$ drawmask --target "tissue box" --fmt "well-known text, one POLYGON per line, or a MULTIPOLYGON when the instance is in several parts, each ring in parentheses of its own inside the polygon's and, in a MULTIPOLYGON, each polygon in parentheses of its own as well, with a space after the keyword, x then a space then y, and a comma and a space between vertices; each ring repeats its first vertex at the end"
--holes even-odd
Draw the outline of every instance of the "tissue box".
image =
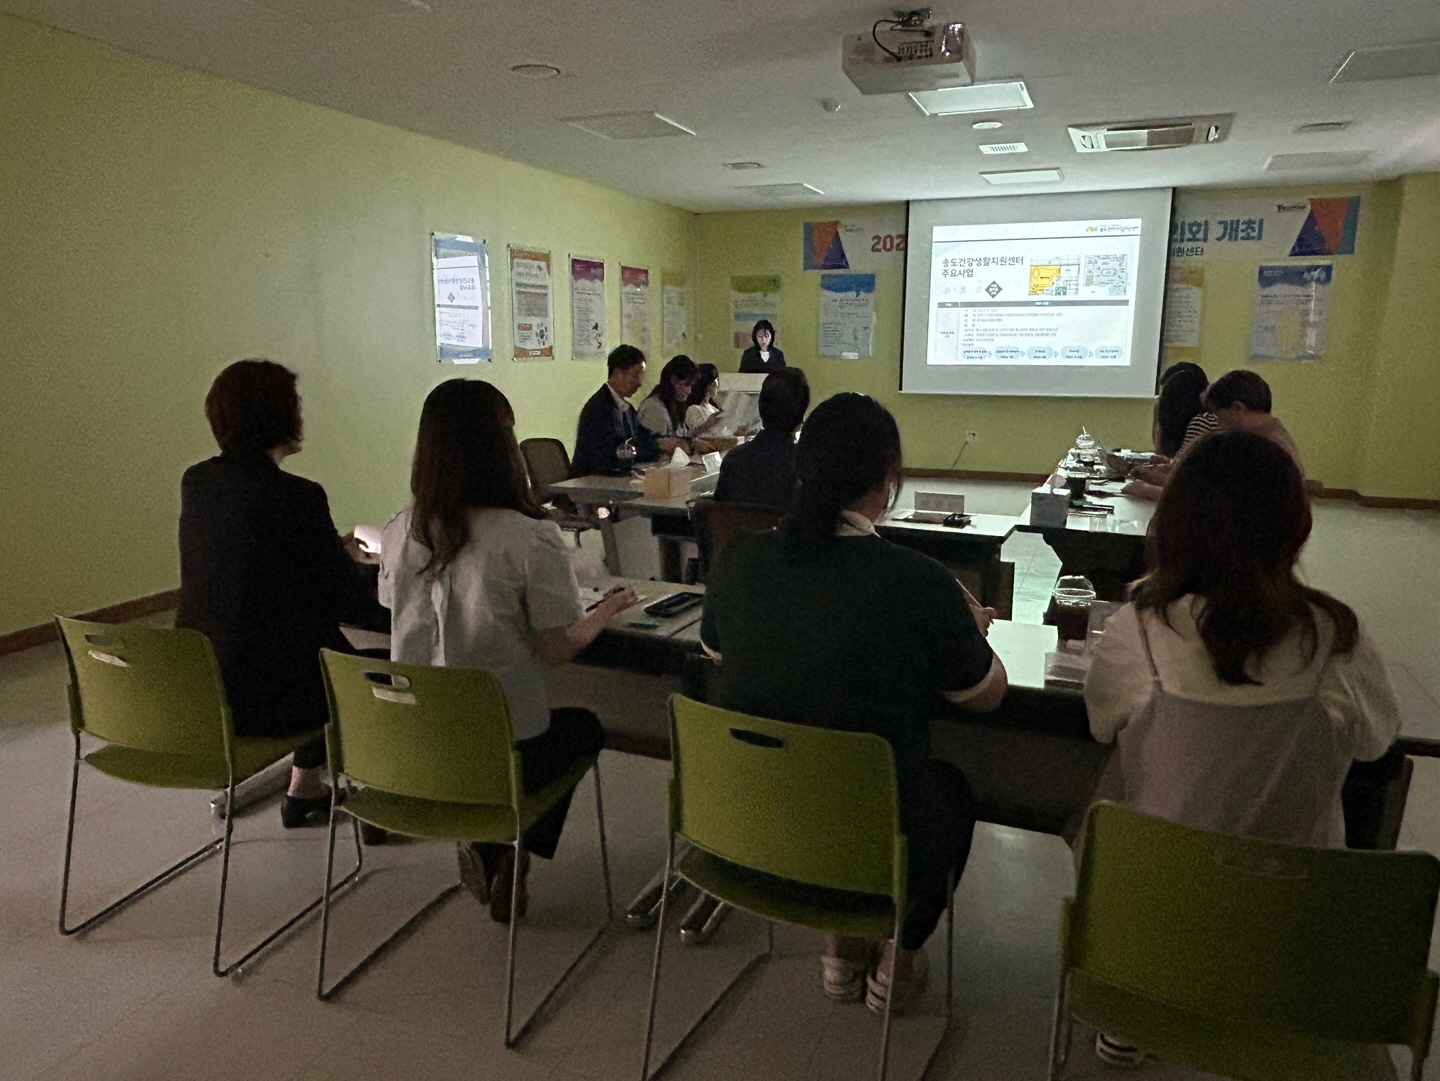
POLYGON ((1032 491, 1030 507, 1030 524, 1039 527, 1062 527, 1066 524, 1069 505, 1069 493, 1063 489, 1056 490, 1046 486, 1042 486, 1032 491))
POLYGON ((916 511, 942 512, 948 514, 963 514, 965 509, 965 498, 963 494, 956 494, 925 492, 917 492, 915 496, 914 507, 916 511))
POLYGON ((691 489, 691 470, 687 467, 675 467, 668 466, 649 469, 644 476, 644 496, 652 498, 668 498, 688 495, 691 489))

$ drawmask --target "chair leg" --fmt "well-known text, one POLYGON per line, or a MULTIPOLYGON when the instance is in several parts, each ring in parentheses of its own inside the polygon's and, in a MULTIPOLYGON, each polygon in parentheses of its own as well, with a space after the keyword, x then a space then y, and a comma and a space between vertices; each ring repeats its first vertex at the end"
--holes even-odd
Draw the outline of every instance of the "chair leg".
POLYGON ((1071 1030, 1073 1023, 1068 1011, 1067 980, 1065 975, 1062 971, 1054 1005, 1047 1077, 1048 1081, 1060 1081, 1069 1050, 1071 1030))
POLYGON ((517 911, 520 860, 516 860, 516 879, 512 893, 512 913, 510 927, 510 946, 507 961, 507 975, 505 1047, 514 1048, 524 1038, 531 1026, 570 976, 580 965, 609 929, 613 921, 614 911, 603 815, 603 803, 600 793, 600 777, 597 763, 593 768, 597 802, 596 806, 600 853, 606 905, 606 918, 521 1024, 512 1033, 513 979, 518 922, 517 911))
POLYGON ((888 1066, 888 1052, 891 1032, 895 995, 895 970, 898 966, 898 958, 900 947, 903 916, 902 906, 897 905, 893 942, 891 987, 887 995, 883 1017, 880 1056, 877 1077, 879 1081, 886 1081, 888 1066))
MULTIPOLYGON (((686 1030, 652 1072, 650 1068, 653 1046, 654 1019, 665 931, 665 917, 670 891, 666 890, 662 895, 656 936, 641 1077, 641 1081, 652 1081, 661 1076, 693 1035, 719 1006, 728 994, 753 970, 772 956, 774 951, 774 928, 772 922, 766 921, 766 948, 751 958, 747 963, 720 991, 686 1030)), ((674 838, 672 834, 669 839, 664 876, 666 882, 670 881, 674 856, 674 838)))
MULTIPOLYGON (((226 965, 221 964, 224 912, 227 895, 229 863, 231 852, 234 815, 226 814, 219 900, 218 904, 212 970, 217 977, 227 977, 235 973, 246 963, 284 935, 318 908, 327 904, 332 894, 348 887, 358 880, 363 870, 363 852, 360 843, 358 822, 352 819, 356 853, 356 866, 337 883, 331 884, 333 864, 333 820, 337 798, 332 785, 332 831, 325 893, 310 902, 242 955, 226 965)), ((227 807, 234 806, 234 786, 233 781, 227 791, 227 807)))
MULTIPOLYGON (((317 979, 317 1000, 328 1002, 344 987, 413 927, 421 922, 451 897, 462 890, 463 886, 458 882, 445 888, 384 939, 329 987, 325 986, 325 974, 328 939, 330 898, 345 884, 344 880, 332 889, 330 884, 333 876, 334 842, 339 808, 333 794, 326 871, 326 893, 316 902, 322 905, 321 935, 317 979)), ((361 851, 358 821, 352 818, 357 854, 361 851)), ((348 878, 359 875, 359 866, 348 878)))
POLYGON ((217 851, 223 843, 223 838, 216 838, 159 873, 93 915, 74 926, 67 926, 68 895, 72 866, 74 830, 78 796, 78 783, 81 761, 80 735, 76 733, 74 737, 74 756, 72 766, 72 780, 67 825, 58 928, 62 936, 71 936, 84 932, 106 920, 157 886, 188 869, 201 860, 217 851))

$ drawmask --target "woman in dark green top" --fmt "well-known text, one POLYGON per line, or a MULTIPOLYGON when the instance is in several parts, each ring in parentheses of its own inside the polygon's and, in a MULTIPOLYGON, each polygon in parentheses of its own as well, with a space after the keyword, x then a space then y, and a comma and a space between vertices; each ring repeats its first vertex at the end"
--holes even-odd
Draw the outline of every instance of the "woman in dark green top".
MULTIPOLYGON (((901 824, 909 843, 911 901, 897 952, 890 942, 868 980, 867 1004, 882 1010, 893 982, 902 998, 913 995, 923 980, 920 951, 947 906, 949 876, 963 871, 974 825, 969 788, 957 768, 929 757, 928 722, 950 703, 968 710, 996 708, 1006 688, 1005 671, 983 636, 993 611, 973 607, 957 581, 940 563, 876 536, 872 524, 893 500, 901 479, 901 442, 894 419, 884 407, 865 395, 840 394, 821 404, 810 416, 796 450, 797 495, 778 532, 738 535, 727 544, 708 587, 701 636, 707 649, 721 657, 720 704, 729 709, 794 723, 880 734, 894 747, 899 785, 901 824)), ((865 984, 867 943, 832 939, 821 960, 825 990, 836 998, 857 998, 865 984)))

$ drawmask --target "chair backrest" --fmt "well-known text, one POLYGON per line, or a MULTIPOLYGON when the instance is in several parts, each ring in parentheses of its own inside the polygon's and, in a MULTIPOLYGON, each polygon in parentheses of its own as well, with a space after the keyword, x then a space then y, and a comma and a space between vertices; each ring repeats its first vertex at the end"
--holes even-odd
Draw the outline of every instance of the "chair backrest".
POLYGON ((1066 968, 1078 968, 1106 982, 1219 1020, 1232 1019, 1349 1041, 1428 1047, 1439 981, 1426 967, 1440 878, 1440 861, 1426 853, 1365 852, 1301 847, 1198 830, 1144 815, 1122 805, 1100 802, 1089 813, 1066 941, 1062 945, 1066 968))
POLYGON ((481 670, 411 665, 325 650, 320 651, 332 719, 326 730, 331 770, 363 785, 399 795, 456 803, 511 805, 521 789, 520 764, 514 752, 511 723, 505 693, 496 677, 481 670))
POLYGON ((900 831, 894 759, 890 745, 878 736, 766 720, 699 703, 677 694, 670 697, 672 741, 671 829, 701 849, 742 866, 812 885, 888 896, 904 907, 907 847, 900 831))
POLYGON ((106 624, 55 617, 69 667, 72 729, 116 744, 150 752, 185 755, 214 761, 223 768, 231 725, 229 710, 213 648, 202 633, 192 630, 155 627, 137 623, 106 624))
POLYGON ((783 514, 774 508, 729 502, 718 502, 712 499, 703 499, 695 501, 693 513, 699 558, 699 581, 704 582, 715 565, 724 546, 735 534, 743 532, 761 532, 776 528, 783 514))
POLYGON ((541 503, 549 503, 553 497, 548 486, 569 478, 571 463, 563 441, 553 438, 529 438, 520 442, 520 449, 525 461, 534 497, 541 503))

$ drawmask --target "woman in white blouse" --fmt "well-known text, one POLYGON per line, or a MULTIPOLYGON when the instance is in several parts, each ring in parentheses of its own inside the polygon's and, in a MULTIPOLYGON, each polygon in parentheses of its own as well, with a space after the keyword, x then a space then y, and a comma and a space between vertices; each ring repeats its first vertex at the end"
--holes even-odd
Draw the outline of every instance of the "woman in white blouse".
MULTIPOLYGON (((1095 794, 1187 826, 1304 845, 1339 848, 1346 842, 1340 791, 1352 761, 1383 756, 1399 730, 1398 707, 1379 652, 1347 604, 1299 582, 1294 569, 1313 522, 1301 474, 1291 455, 1270 439, 1241 430, 1207 435, 1183 457, 1163 491, 1149 537, 1151 573, 1134 586, 1131 602, 1109 619, 1086 682, 1085 699, 1094 738, 1118 745, 1095 794)), ((1144 1053, 1118 1034, 1098 1033, 1095 1054, 1111 1065, 1138 1066, 1144 1053)))
MULTIPOLYGON (((586 615, 560 529, 531 502, 508 399, 484 381, 453 379, 439 385, 427 397, 421 415, 411 481, 413 501, 387 524, 383 533, 380 599, 392 612, 391 657, 405 663, 484 669, 494 674, 505 689, 526 792, 536 791, 562 776, 575 761, 598 752, 604 739, 595 715, 584 709, 549 709, 543 664, 563 664, 591 642, 611 619, 636 599, 629 589, 613 593, 586 615)), ((478 844, 459 850, 462 880, 500 922, 509 920, 512 847, 478 844)), ((525 832, 525 850, 545 858, 553 857, 568 809, 568 798, 525 832)))
POLYGON ((1185 825, 1300 844, 1344 847, 1341 788, 1351 762, 1383 756, 1399 730, 1399 711, 1380 654, 1347 604, 1299 582, 1294 568, 1313 524, 1303 481, 1291 455, 1263 436, 1238 431, 1213 434, 1198 443, 1178 466, 1156 510, 1150 539, 1152 572, 1134 587, 1131 603, 1109 620, 1086 683, 1086 702, 1095 739, 1118 744, 1102 793, 1185 825))

